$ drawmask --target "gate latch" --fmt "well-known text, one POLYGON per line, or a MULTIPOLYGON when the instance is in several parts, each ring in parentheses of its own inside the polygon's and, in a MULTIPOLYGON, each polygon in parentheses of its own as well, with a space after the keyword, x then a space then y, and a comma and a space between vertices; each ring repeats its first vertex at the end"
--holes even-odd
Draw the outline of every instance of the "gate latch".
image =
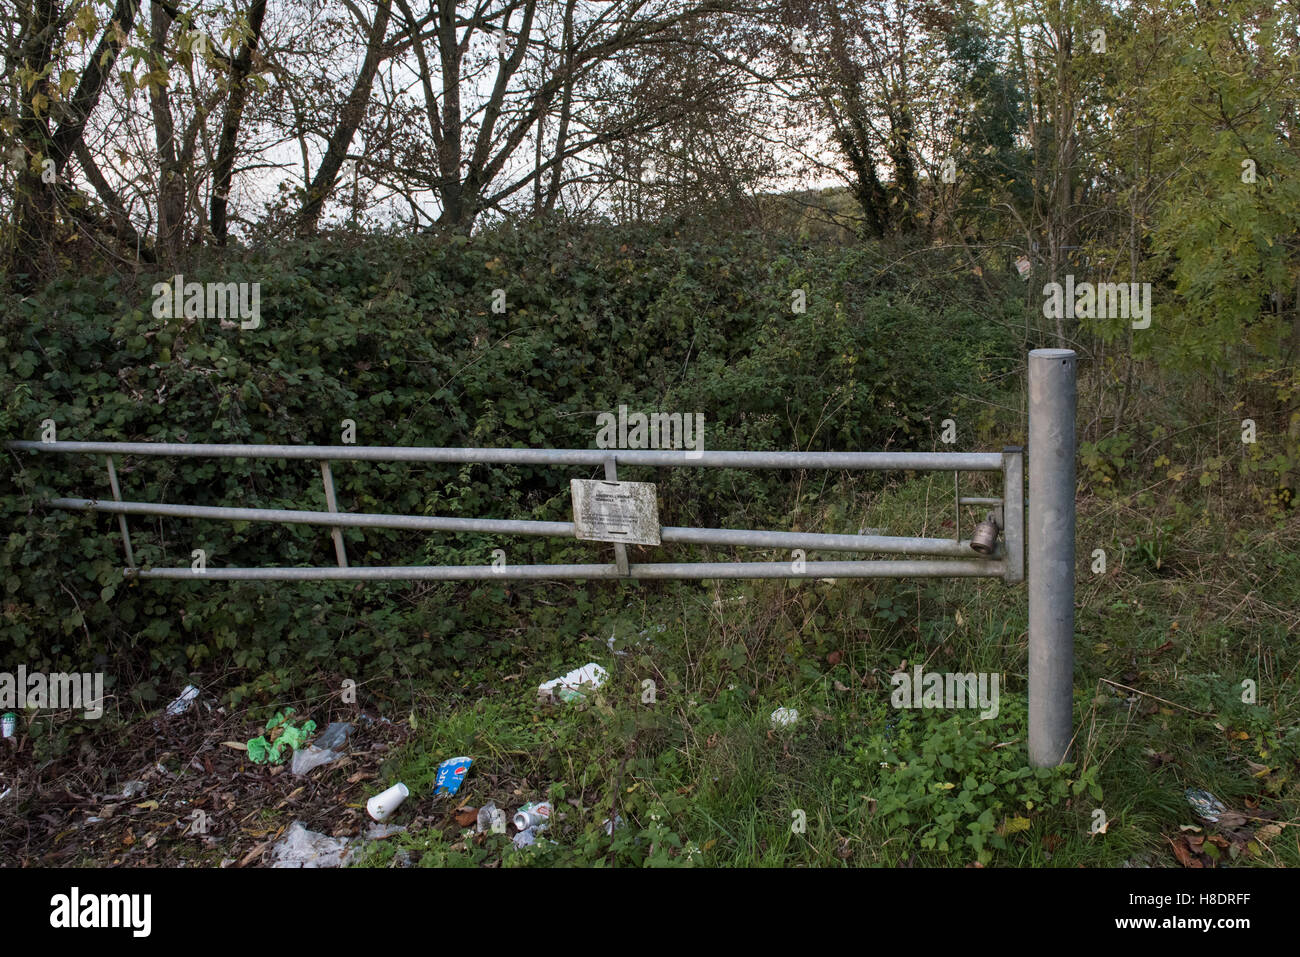
POLYGON ((978 554, 986 556, 992 555, 996 549, 998 536, 1003 527, 994 512, 988 512, 985 520, 977 525, 972 535, 970 544, 972 549, 978 554))

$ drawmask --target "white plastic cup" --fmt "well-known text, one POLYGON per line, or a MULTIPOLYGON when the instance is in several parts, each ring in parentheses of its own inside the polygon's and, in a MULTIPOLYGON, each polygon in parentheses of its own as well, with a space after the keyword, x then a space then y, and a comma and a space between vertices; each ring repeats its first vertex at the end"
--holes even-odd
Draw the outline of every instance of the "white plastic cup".
POLYGON ((377 795, 370 798, 367 802, 367 810, 370 816, 377 822, 384 822, 410 794, 406 784, 398 783, 377 795))

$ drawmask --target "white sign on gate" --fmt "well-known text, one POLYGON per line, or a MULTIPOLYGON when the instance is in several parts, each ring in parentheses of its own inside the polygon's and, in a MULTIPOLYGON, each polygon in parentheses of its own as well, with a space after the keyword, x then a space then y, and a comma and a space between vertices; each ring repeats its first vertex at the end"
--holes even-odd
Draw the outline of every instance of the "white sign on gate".
POLYGON ((656 486, 651 483, 571 479, 571 490, 576 538, 582 540, 631 544, 660 545, 660 529, 657 510, 656 486))

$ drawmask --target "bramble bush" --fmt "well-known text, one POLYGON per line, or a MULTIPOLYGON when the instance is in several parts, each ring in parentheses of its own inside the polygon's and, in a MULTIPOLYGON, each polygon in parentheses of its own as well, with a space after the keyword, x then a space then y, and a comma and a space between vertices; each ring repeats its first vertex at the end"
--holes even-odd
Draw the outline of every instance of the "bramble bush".
MULTIPOLYGON (((68 275, 27 298, 7 297, 0 313, 0 437, 39 439, 42 420, 54 419, 61 440, 340 444, 343 419, 352 419, 360 445, 594 447, 596 413, 618 408, 704 413, 708 448, 847 449, 931 447, 938 420, 955 412, 954 394, 979 394, 1014 349, 970 312, 944 312, 939 286, 884 273, 871 249, 814 246, 741 232, 712 242, 681 238, 662 226, 568 230, 509 226, 468 238, 311 241, 205 261, 157 275, 68 275), (193 281, 261 283, 261 327, 247 330, 209 318, 154 318, 151 288, 174 271, 193 281), (806 290, 806 312, 792 311, 792 289, 806 290), (504 290, 505 312, 493 312, 494 290, 504 290)), ((106 670, 110 686, 145 706, 192 672, 234 675, 232 699, 279 694, 314 675, 437 675, 478 654, 508 650, 503 615, 555 639, 581 632, 587 607, 534 604, 527 586, 514 591, 508 612, 500 585, 126 581, 115 515, 58 511, 41 503, 54 496, 104 497, 108 488, 102 457, 7 452, 0 493, 6 529, 0 544, 3 660, 49 670, 106 670)), ((568 471, 552 467, 337 463, 333 472, 343 510, 566 519, 568 471)), ((116 462, 125 499, 276 508, 325 508, 317 462, 134 457, 116 462)), ((316 527, 134 517, 129 523, 138 563, 188 567, 192 549, 205 548, 210 566, 333 564, 329 533, 316 527)), ((777 473, 626 469, 621 477, 660 480, 664 523, 724 524, 730 516, 784 515, 784 476, 777 473)), ((594 553, 587 545, 365 529, 344 532, 352 564, 489 563, 492 547, 507 547, 512 563, 594 553)), ((576 588, 583 601, 627 586, 592 583, 576 588)))

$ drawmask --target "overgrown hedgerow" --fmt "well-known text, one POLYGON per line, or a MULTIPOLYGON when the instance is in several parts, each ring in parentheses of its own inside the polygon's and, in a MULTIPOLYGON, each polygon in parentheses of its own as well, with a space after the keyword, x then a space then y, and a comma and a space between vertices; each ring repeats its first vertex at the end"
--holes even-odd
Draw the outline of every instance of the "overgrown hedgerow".
MULTIPOLYGON (((844 449, 932 447, 939 420, 958 411, 956 395, 978 395, 1014 350, 994 327, 966 311, 943 310, 938 287, 881 264, 879 253, 859 247, 815 246, 745 233, 710 242, 676 235, 663 226, 564 230, 503 226, 473 238, 315 241, 188 265, 185 281, 260 282, 261 327, 247 330, 213 319, 155 318, 151 287, 172 275, 68 275, 33 296, 5 299, 0 317, 0 436, 33 439, 50 418, 61 440, 338 444, 347 418, 362 445, 594 447, 596 412, 628 408, 704 413, 709 448, 844 449), (493 311, 494 290, 504 290, 505 312, 493 311), (804 290, 806 311, 795 311, 795 289, 804 290)), ((60 512, 42 503, 50 497, 107 495, 103 458, 7 452, 0 499, 5 516, 0 651, 6 660, 52 670, 107 670, 114 695, 146 704, 192 671, 233 675, 231 696, 274 695, 323 674, 355 677, 440 672, 483 650, 508 648, 508 629, 529 622, 550 640, 583 627, 581 611, 534 606, 531 585, 507 595, 501 587, 122 581, 122 547, 112 515, 60 512)), ((564 519, 569 471, 553 468, 336 463, 334 473, 342 508, 355 511, 564 519)), ((324 509, 324 496, 315 462, 128 457, 116 463, 126 499, 213 505, 324 509)), ((188 566, 193 548, 204 548, 211 566, 332 564, 330 537, 320 528, 175 519, 129 521, 137 562, 158 566, 188 566)), ((785 513, 784 477, 775 473, 628 469, 622 477, 659 480, 666 524, 715 524, 785 513)), ((512 561, 560 560, 566 549, 550 541, 436 537, 388 530, 350 530, 344 534, 353 564, 488 563, 493 547, 509 548, 512 561)), ((576 590, 612 598, 621 586, 592 584, 576 590)))

